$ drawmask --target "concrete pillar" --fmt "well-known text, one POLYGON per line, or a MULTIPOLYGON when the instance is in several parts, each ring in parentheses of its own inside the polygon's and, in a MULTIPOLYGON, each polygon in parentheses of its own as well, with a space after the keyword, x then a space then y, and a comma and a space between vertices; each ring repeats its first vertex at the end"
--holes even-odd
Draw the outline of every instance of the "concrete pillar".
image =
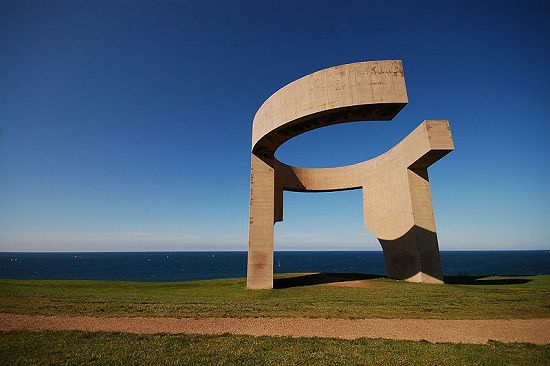
POLYGON ((251 154, 251 161, 250 194, 250 212, 249 235, 248 256, 247 287, 250 289, 269 289, 273 288, 273 263, 275 208, 275 184, 274 159, 267 159, 251 154))
POLYGON ((419 282, 436 284, 444 282, 441 267, 437 237, 427 170, 425 168, 415 170, 407 169, 406 173, 408 177, 408 190, 414 224, 404 235, 392 240, 379 239, 384 252, 385 261, 389 277, 414 282, 419 282))

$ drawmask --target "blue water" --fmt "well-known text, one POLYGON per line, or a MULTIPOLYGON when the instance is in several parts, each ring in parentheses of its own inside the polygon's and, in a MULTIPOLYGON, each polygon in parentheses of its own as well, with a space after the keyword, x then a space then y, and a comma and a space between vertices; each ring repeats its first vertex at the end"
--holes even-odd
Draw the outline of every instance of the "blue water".
MULTIPOLYGON (((183 281, 203 279, 246 277, 247 252, 131 252, 127 253, 0 253, 0 279, 79 279, 102 280, 154 281, 183 281)), ((445 275, 523 275, 550 274, 550 251, 457 251, 441 252, 442 264, 445 275)), ((353 252, 275 252, 275 273, 294 272, 341 272, 370 274, 386 274, 385 266, 382 252, 357 251, 353 252)))

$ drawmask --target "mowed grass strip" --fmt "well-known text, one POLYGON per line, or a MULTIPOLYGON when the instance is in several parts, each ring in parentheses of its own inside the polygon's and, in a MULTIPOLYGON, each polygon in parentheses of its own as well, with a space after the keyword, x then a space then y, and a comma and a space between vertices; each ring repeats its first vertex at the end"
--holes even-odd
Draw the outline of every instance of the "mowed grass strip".
MULTIPOLYGON (((230 279, 184 282, 51 281, 19 280, 0 280, 0 312, 7 313, 53 315, 184 317, 282 317, 401 318, 470 319, 538 318, 550 316, 550 276, 523 276, 519 277, 488 277, 474 280, 459 278, 449 278, 456 284, 437 285, 415 284, 383 278, 376 278, 365 280, 362 287, 342 287, 323 284, 291 287, 272 290, 252 291, 246 289, 245 279, 230 279)), ((298 274, 289 274, 278 277, 288 278, 299 276, 298 274)))
POLYGON ((424 342, 361 339, 352 341, 331 339, 275 337, 259 337, 226 335, 216 336, 190 335, 140 335, 113 333, 49 332, 12 332, 0 333, 0 364, 7 365, 204 365, 387 365, 550 365, 550 346, 539 346, 528 344, 506 344, 491 342, 485 345, 435 344, 424 342))

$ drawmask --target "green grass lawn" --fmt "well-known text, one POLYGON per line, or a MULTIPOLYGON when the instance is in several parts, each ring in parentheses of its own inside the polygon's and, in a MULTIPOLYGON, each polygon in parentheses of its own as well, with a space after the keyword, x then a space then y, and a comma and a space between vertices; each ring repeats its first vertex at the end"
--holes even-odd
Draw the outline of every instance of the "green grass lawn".
POLYGON ((154 365, 352 365, 536 365, 541 366, 550 365, 550 346, 540 346, 528 344, 505 344, 494 342, 484 345, 434 344, 423 342, 360 339, 352 341, 333 339, 276 337, 259 337, 226 335, 216 336, 190 335, 141 335, 113 333, 59 332, 16 332, 0 333, 0 364, 5 365, 154 365))
POLYGON ((446 278, 452 284, 440 285, 414 284, 382 278, 368 279, 366 287, 356 288, 329 286, 323 284, 302 286, 311 277, 295 275, 279 275, 278 285, 289 287, 272 290, 250 291, 245 288, 245 279, 230 279, 173 283, 93 281, 46 281, 0 280, 0 312, 21 314, 115 316, 224 317, 282 317, 399 318, 473 319, 550 317, 550 276, 488 277, 480 279, 466 278, 446 278))

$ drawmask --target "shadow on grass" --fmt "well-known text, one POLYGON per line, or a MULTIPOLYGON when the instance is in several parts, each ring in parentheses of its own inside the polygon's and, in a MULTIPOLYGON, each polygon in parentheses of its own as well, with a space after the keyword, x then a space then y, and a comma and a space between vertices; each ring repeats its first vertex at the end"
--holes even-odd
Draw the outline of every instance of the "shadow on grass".
POLYGON ((342 282, 372 279, 386 277, 381 275, 364 274, 354 273, 317 273, 313 274, 309 274, 285 278, 274 278, 274 288, 277 289, 304 286, 342 282))
POLYGON ((531 279, 517 278, 500 278, 496 279, 490 278, 486 278, 489 276, 444 276, 444 280, 445 284, 454 284, 477 285, 501 285, 524 284, 532 281, 531 279))
MULTIPOLYGON (((316 273, 284 278, 274 278, 274 288, 277 289, 324 284, 362 280, 384 278, 387 276, 371 274, 351 273, 316 273)), ((444 280, 445 284, 480 285, 510 285, 525 284, 532 281, 531 279, 519 278, 509 277, 511 278, 490 278, 487 276, 444 276, 444 280)))

